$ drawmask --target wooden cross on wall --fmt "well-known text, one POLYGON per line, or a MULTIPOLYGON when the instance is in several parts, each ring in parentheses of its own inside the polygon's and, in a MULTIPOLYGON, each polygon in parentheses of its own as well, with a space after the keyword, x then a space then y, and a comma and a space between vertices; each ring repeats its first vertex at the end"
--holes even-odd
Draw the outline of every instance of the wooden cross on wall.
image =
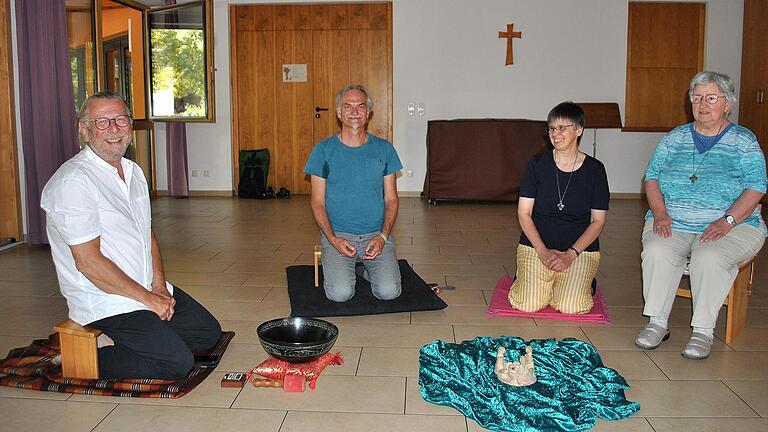
POLYGON ((506 32, 498 32, 498 38, 507 38, 507 43, 506 60, 505 65, 509 65, 513 64, 513 38, 522 38, 522 32, 514 32, 513 29, 514 24, 506 24, 507 30, 506 32))

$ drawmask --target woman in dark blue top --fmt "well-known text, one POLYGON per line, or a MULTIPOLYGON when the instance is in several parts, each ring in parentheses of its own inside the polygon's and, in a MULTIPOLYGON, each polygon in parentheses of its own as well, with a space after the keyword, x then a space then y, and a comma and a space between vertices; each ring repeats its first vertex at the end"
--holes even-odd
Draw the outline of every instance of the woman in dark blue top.
POLYGON ((584 130, 584 111, 573 102, 563 102, 552 109, 547 117, 549 137, 554 149, 550 152, 535 156, 530 160, 521 180, 518 216, 523 233, 517 251, 517 275, 509 293, 510 304, 520 310, 530 312, 538 311, 549 305, 563 313, 576 314, 589 312, 593 305, 591 283, 597 272, 600 258, 598 237, 605 225, 608 207, 609 195, 606 172, 602 162, 579 151, 578 142, 584 130))

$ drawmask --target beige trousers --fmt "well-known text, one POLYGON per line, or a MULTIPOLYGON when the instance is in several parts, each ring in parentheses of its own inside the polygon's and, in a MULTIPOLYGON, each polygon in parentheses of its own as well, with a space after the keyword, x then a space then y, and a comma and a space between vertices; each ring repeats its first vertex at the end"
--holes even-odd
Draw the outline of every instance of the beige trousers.
POLYGON ((693 309, 692 327, 714 328, 719 311, 738 272, 738 264, 756 255, 766 241, 762 229, 746 225, 737 225, 724 237, 717 241, 704 243, 699 242, 700 235, 679 232, 673 230, 671 238, 665 238, 652 233, 653 218, 645 221, 642 236, 643 248, 642 252, 643 292, 645 303, 643 314, 668 319, 684 269, 688 256, 690 256, 689 268, 693 309))
POLYGON ((551 270, 544 266, 533 248, 525 245, 518 245, 517 252, 517 265, 516 278, 508 295, 509 303, 516 309, 527 312, 536 312, 550 305, 560 312, 570 314, 588 313, 593 307, 593 301, 591 283, 597 272, 600 259, 600 252, 582 252, 577 258, 566 270, 558 272, 551 270))

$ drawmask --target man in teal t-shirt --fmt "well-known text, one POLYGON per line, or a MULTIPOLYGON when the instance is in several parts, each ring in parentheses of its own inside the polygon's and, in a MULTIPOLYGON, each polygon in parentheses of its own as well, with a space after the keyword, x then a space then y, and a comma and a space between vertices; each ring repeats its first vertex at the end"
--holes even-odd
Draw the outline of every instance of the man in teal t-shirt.
POLYGON ((399 203, 397 194, 395 173, 403 167, 392 144, 383 139, 367 133, 366 127, 373 103, 365 87, 358 85, 348 85, 336 94, 336 111, 342 125, 339 133, 316 144, 303 171, 311 176, 311 206, 315 220, 321 230, 322 259, 325 294, 331 301, 345 302, 354 296, 356 275, 355 268, 358 258, 364 266, 363 277, 370 282, 374 296, 383 300, 393 300, 401 294, 401 278, 395 251, 395 240, 391 233, 397 216, 399 203))

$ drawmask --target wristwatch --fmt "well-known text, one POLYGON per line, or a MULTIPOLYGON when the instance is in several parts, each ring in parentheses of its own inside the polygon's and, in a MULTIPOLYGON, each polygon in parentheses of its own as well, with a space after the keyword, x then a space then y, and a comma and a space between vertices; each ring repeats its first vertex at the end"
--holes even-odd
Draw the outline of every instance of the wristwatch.
POLYGON ((731 215, 726 214, 724 217, 727 223, 731 225, 732 226, 736 226, 737 224, 735 218, 731 215))

